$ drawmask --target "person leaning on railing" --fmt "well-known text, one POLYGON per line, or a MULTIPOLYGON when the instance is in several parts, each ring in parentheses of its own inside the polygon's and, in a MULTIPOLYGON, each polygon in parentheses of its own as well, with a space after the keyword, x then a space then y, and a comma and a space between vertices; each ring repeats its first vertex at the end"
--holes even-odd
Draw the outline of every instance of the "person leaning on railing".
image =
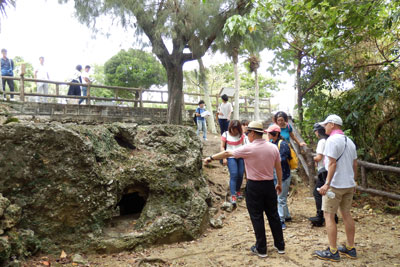
POLYGON ((300 146, 304 146, 308 145, 304 142, 300 142, 297 137, 293 134, 293 127, 289 124, 288 120, 288 116, 285 112, 281 111, 279 111, 274 115, 273 119, 274 123, 278 125, 281 129, 281 136, 285 139, 288 144, 290 144, 290 140, 291 138, 300 146))

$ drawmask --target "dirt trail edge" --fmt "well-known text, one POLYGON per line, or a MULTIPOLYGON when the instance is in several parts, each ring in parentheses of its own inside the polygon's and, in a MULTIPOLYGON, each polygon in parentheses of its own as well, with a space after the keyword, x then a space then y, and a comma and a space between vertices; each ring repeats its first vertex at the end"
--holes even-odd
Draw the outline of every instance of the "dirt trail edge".
MULTIPOLYGON (((308 190, 301 182, 292 187, 289 199, 289 208, 294 221, 288 223, 284 235, 286 246, 286 254, 280 255, 273 247, 272 238, 268 223, 265 216, 268 250, 268 258, 260 258, 250 253, 250 247, 256 242, 249 216, 244 201, 238 203, 237 209, 230 213, 219 210, 228 188, 229 177, 226 167, 222 167, 218 162, 213 162, 211 168, 203 168, 214 196, 213 199, 220 201, 214 204, 218 211, 218 217, 222 214, 225 218, 221 229, 208 228, 201 238, 193 241, 164 245, 135 252, 129 252, 107 255, 84 255, 85 262, 79 266, 108 266, 112 267, 145 266, 340 266, 380 266, 400 266, 400 216, 380 213, 367 207, 353 207, 352 211, 353 217, 356 221, 356 244, 358 259, 354 260, 342 257, 340 264, 319 260, 312 256, 314 250, 327 248, 328 244, 325 228, 315 228, 310 225, 307 218, 315 214, 315 206, 313 198, 309 196, 308 190)), ((42 256, 24 263, 24 266, 41 266, 44 259, 52 262, 52 266, 78 266, 70 261, 65 263, 51 256, 46 257, 42 256)), ((218 151, 219 147, 219 135, 208 134, 209 140, 204 143, 203 155, 207 156, 218 151)), ((339 214, 338 235, 338 245, 345 241, 344 226, 339 214)))

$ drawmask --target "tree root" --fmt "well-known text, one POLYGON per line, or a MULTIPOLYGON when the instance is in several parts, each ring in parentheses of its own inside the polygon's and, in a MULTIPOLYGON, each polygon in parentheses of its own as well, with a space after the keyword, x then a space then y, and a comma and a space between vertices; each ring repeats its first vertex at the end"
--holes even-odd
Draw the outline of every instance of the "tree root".
POLYGON ((137 266, 147 266, 146 262, 147 263, 151 265, 148 266, 155 266, 154 264, 158 263, 159 264, 168 264, 168 262, 160 258, 143 258, 138 261, 137 266))

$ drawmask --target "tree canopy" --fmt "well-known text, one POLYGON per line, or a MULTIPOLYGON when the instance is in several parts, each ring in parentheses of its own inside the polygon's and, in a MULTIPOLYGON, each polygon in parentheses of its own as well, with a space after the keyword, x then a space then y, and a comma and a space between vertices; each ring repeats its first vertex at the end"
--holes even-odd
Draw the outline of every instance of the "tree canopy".
POLYGON ((107 61, 104 65, 105 81, 106 85, 149 89, 153 85, 161 86, 166 84, 167 80, 165 70, 156 58, 150 53, 145 52, 141 50, 130 49, 128 50, 122 50, 107 61))
MULTIPOLYGON (((240 0, 187 1, 165 0, 158 1, 140 0, 125 1, 113 0, 74 0, 77 14, 79 20, 91 26, 96 27, 96 20, 101 16, 106 15, 118 20, 125 27, 135 29, 137 34, 145 34, 151 43, 153 52, 158 58, 166 70, 168 81, 168 123, 180 124, 182 120, 182 101, 183 73, 182 68, 184 63, 202 57, 217 36, 221 31, 226 19, 233 15, 245 11, 248 6, 248 1, 240 0), (186 47, 190 47, 190 52, 184 52, 186 47)), ((69 0, 61 0, 62 3, 69 0)))

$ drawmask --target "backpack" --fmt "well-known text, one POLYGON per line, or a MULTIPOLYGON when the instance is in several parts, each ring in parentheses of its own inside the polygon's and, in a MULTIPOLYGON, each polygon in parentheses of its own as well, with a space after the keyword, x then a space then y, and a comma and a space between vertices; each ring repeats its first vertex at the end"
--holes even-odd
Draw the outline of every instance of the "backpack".
MULTIPOLYGON (((290 157, 288 159, 288 163, 291 170, 299 168, 298 167, 298 158, 294 150, 291 146, 292 145, 288 144, 290 152, 290 157)), ((278 143, 278 148, 280 151, 280 144, 282 141, 281 139, 278 143)))
POLYGON ((196 126, 197 124, 197 120, 196 111, 193 116, 193 120, 195 124, 196 126))

